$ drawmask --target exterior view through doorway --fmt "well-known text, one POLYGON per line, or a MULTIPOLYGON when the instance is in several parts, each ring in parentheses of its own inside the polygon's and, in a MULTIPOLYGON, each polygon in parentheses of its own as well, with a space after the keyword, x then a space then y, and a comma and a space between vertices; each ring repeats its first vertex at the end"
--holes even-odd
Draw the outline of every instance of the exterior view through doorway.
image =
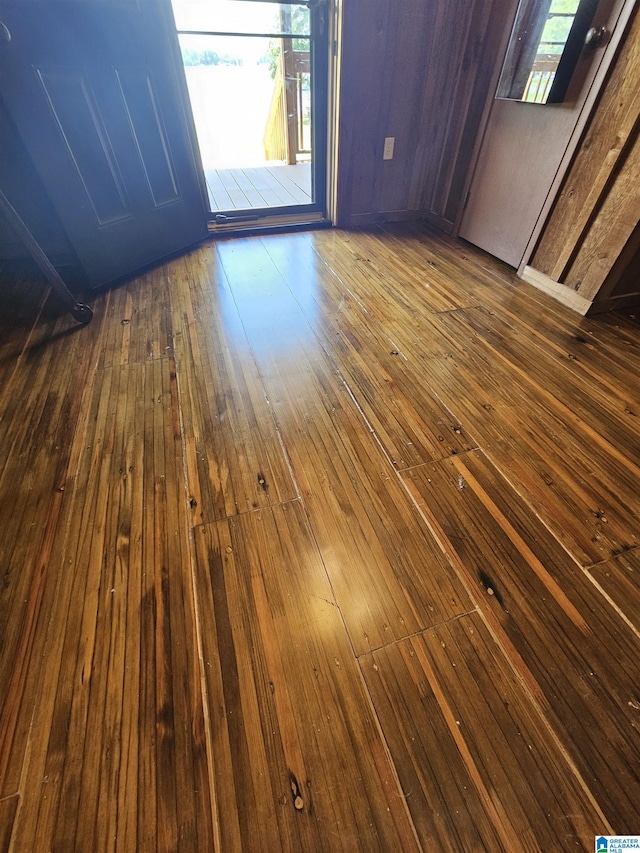
POLYGON ((240 225, 275 216, 321 218, 324 212, 325 176, 327 29, 325 2, 255 0, 172 0, 174 14, 208 193, 212 221, 220 225, 240 225))

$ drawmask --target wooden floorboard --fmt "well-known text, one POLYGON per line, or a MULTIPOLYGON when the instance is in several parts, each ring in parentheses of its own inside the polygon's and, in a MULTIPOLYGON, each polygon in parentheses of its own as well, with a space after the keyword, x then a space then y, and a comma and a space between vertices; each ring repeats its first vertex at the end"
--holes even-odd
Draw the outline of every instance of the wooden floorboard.
POLYGON ((0 797, 14 793, 19 785, 20 763, 11 762, 12 746, 16 735, 23 746, 29 721, 20 710, 26 677, 29 671, 52 551, 61 523, 61 513, 65 490, 74 469, 71 438, 78 428, 85 385, 76 378, 91 373, 93 328, 88 335, 78 334, 77 325, 64 315, 58 316, 55 309, 40 315, 40 321, 28 337, 19 326, 6 336, 23 343, 19 355, 3 359, 7 374, 3 388, 2 416, 0 420, 0 524, 2 528, 2 583, 0 587, 0 634, 2 641, 0 660, 0 706, 2 717, 0 732, 0 797))
POLYGON ((434 320, 450 344, 452 356, 432 370, 430 383, 438 395, 456 411, 469 434, 497 464, 517 490, 524 495, 567 548, 584 565, 601 561, 638 544, 638 507, 637 496, 638 460, 632 458, 604 438, 597 419, 590 416, 589 422, 577 416, 572 407, 549 391, 543 381, 538 381, 537 361, 526 374, 516 372, 493 354, 475 336, 469 336, 465 320, 456 313, 434 320), (597 477, 592 476, 595 467, 599 472, 597 477))
POLYGON ((400 469, 469 449, 475 446, 452 413, 407 364, 408 357, 382 323, 374 323, 371 318, 370 301, 363 293, 364 302, 345 291, 345 281, 322 263, 309 244, 300 248, 300 242, 287 235, 267 241, 266 248, 275 266, 294 296, 307 321, 321 340, 328 358, 335 364, 342 378, 353 392, 364 415, 396 467, 400 469), (298 284, 300 261, 322 281, 322 287, 311 288, 305 293, 298 284))
POLYGON ((33 649, 18 718, 30 722, 26 734, 18 727, 8 753, 19 768, 18 778, 39 780, 26 788, 14 831, 15 850, 78 849, 192 850, 212 838, 203 712, 191 585, 182 453, 173 361, 164 359, 109 368, 96 374, 71 456, 77 458, 78 474, 65 487, 58 534, 48 557, 40 617, 34 630, 33 649))
POLYGON ((366 695, 333 593, 302 504, 296 501, 197 528, 195 535, 198 568, 196 576, 202 620, 208 629, 203 633, 204 666, 215 736, 213 759, 221 850, 417 850, 412 825, 366 695))
POLYGON ((178 356, 178 384, 182 406, 182 412, 192 520, 194 524, 222 518, 295 498, 298 494, 263 386, 234 303, 228 292, 224 270, 209 249, 203 249, 185 259, 177 259, 169 266, 169 276, 177 285, 173 297, 173 311, 176 319, 175 345, 178 356))
POLYGON ((629 621, 640 636, 640 550, 636 549, 618 557, 590 568, 589 574, 608 597, 623 617, 629 621))
POLYGON ((469 610, 469 598, 429 540, 425 538, 391 467, 384 464, 375 436, 365 428, 357 406, 333 364, 319 343, 292 293, 268 254, 253 247, 256 281, 250 286, 248 276, 239 269, 237 244, 225 243, 218 250, 250 341, 256 341, 254 354, 300 490, 353 645, 358 652, 372 649, 469 610), (266 334, 271 339, 290 342, 292 349, 266 346, 266 334), (254 287, 262 292, 254 298, 254 287))
MULTIPOLYGON (((9 307, 0 321, 0 853, 72 851, 444 850, 454 852, 592 851, 594 835, 638 832, 640 729, 640 326, 626 317, 580 318, 516 278, 503 263, 419 223, 348 232, 328 230, 216 240, 94 298, 92 324, 80 328, 61 311, 33 269, 3 265, 9 307)), ((226 197, 283 200, 287 192, 272 168, 207 176, 226 197)))
POLYGON ((636 694, 638 635, 629 628, 555 539, 546 536, 544 528, 480 450, 442 462, 420 466, 402 475, 435 534, 456 559, 496 636, 516 652, 522 677, 541 700, 557 734, 607 813, 617 812, 619 832, 633 832, 640 795, 640 777, 633 778, 628 772, 640 765, 640 738, 629 737, 637 723, 637 711, 627 703, 636 694), (625 782, 620 785, 620 760, 626 765, 625 782))
POLYGON ((427 849, 524 851, 590 849, 595 828, 604 831, 606 824, 582 780, 576 779, 523 691, 516 685, 503 653, 479 614, 471 614, 361 658, 360 662, 407 798, 407 805, 427 849))
POLYGON ((11 838, 15 816, 18 805, 19 799, 18 795, 14 795, 4 799, 0 799, 0 853, 9 853, 11 838))

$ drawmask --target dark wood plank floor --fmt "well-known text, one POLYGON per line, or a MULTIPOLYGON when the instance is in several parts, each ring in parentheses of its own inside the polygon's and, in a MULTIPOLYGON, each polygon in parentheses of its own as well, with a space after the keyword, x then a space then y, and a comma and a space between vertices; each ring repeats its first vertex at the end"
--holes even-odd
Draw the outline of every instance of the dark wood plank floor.
POLYGON ((640 833, 640 325, 625 317, 580 318, 518 280, 509 269, 475 250, 416 224, 359 232, 327 231, 218 240, 93 299, 94 321, 83 329, 59 312, 35 273, 5 270, 8 306, 0 325, 0 557, 0 853, 63 851, 355 851, 592 851, 595 834, 640 833))

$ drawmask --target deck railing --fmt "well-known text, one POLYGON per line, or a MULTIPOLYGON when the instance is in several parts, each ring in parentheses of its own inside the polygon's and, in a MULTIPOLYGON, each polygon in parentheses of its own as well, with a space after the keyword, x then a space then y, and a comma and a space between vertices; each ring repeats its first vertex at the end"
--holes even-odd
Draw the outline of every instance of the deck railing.
POLYGON ((531 103, 545 103, 554 80, 560 57, 556 54, 538 54, 532 67, 527 83, 522 100, 531 103))
POLYGON ((271 103, 263 139, 263 144, 266 160, 288 160, 286 109, 286 104, 284 88, 284 80, 280 64, 278 64, 274 80, 274 85, 271 103))
POLYGON ((304 104, 305 82, 310 72, 310 55, 308 51, 292 50, 291 39, 283 39, 283 47, 280 60, 277 66, 271 103, 263 140, 265 159, 283 161, 290 165, 296 165, 299 154, 310 153, 305 142, 305 108, 304 104))

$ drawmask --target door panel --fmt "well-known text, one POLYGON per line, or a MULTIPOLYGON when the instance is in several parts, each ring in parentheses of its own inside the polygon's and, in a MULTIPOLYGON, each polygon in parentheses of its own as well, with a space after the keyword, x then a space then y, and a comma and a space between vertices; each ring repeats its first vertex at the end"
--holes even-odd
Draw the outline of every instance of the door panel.
POLYGON ((108 134, 88 78, 83 72, 76 70, 33 66, 42 87, 45 99, 58 130, 71 166, 92 207, 98 224, 102 226, 134 217, 108 134))
POLYGON ((0 3, 0 17, 13 37, 0 56, 3 98, 93 286, 104 285, 196 242, 207 234, 206 207, 201 167, 195 156, 174 60, 178 49, 169 6, 163 2, 38 2, 10 0, 0 3))
POLYGON ((543 105, 495 100, 460 230, 460 236, 513 266, 518 267, 564 153, 577 118, 575 104, 543 105))
POLYGON ((153 82, 150 76, 143 72, 128 72, 115 69, 117 76, 130 128, 145 177, 155 207, 177 202, 180 198, 178 187, 179 180, 174 168, 170 152, 170 146, 153 82))

